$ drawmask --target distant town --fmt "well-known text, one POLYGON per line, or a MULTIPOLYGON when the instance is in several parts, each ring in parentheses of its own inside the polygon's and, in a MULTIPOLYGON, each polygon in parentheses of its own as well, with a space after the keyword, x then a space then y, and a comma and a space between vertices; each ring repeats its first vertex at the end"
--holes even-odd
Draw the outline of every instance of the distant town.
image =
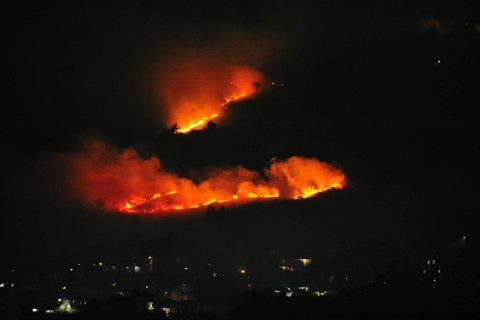
MULTIPOLYGON (((313 299, 308 301, 314 305, 319 302, 343 300, 359 290, 365 294, 374 288, 395 290, 405 285, 418 292, 450 289, 479 279, 467 279, 462 260, 467 252, 467 236, 462 236, 451 250, 404 265, 389 274, 362 273, 354 268, 348 272, 324 273, 320 261, 307 257, 279 258, 274 255, 253 261, 243 261, 234 265, 206 257, 180 257, 146 256, 135 261, 126 262, 100 261, 80 262, 67 265, 61 264, 12 266, 10 270, 2 270, 0 277, 0 312, 8 317, 29 318, 34 315, 47 318, 52 317, 117 312, 124 309, 135 314, 152 315, 182 319, 206 314, 219 319, 231 314, 235 298, 244 295, 260 294, 269 299, 283 299, 287 304, 290 299, 313 299)), ((469 303, 460 299, 451 303, 469 303)))

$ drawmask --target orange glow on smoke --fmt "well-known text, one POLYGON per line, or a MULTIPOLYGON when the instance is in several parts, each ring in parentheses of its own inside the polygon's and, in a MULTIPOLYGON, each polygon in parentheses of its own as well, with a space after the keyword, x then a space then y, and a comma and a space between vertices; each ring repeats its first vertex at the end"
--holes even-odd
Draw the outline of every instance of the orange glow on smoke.
POLYGON ((289 196, 295 198, 308 198, 320 192, 323 192, 332 188, 341 189, 345 185, 344 175, 341 171, 325 163, 320 162, 315 159, 311 159, 300 157, 292 157, 285 161, 284 162, 276 161, 271 164, 270 171, 270 176, 277 177, 284 177, 288 183, 290 192, 289 196))
POLYGON ((264 82, 263 74, 254 68, 236 65, 230 65, 204 57, 200 58, 189 57, 184 59, 179 58, 168 67, 163 68, 159 87, 167 113, 167 125, 171 126, 175 124, 179 126, 177 133, 186 133, 195 129, 201 129, 211 120, 222 116, 228 103, 244 98, 253 96, 258 88, 254 84, 264 82))
POLYGON ((265 179, 257 172, 248 170, 240 166, 225 170, 214 170, 208 174, 208 178, 198 183, 162 169, 158 158, 141 159, 134 149, 120 151, 110 147, 100 141, 94 141, 84 147, 82 151, 65 156, 66 163, 71 170, 70 183, 83 202, 93 205, 100 205, 103 210, 133 213, 154 213, 207 206, 213 203, 221 203, 233 201, 251 201, 258 198, 305 198, 326 190, 334 188, 341 189, 346 184, 344 173, 339 169, 313 158, 291 157, 284 161, 272 160, 269 168, 265 169, 265 179))

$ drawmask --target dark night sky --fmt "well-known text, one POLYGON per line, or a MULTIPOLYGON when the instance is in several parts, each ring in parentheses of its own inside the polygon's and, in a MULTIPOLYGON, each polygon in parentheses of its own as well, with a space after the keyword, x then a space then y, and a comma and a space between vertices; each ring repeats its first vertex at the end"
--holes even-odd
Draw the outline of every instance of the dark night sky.
POLYGON ((478 125, 473 109, 478 103, 480 55, 478 6, 472 1, 427 1, 417 4, 387 5, 372 1, 328 1, 317 4, 262 2, 247 4, 240 1, 199 4, 192 1, 173 2, 166 5, 156 1, 99 5, 94 2, 39 1, 34 5, 7 5, 1 10, 3 29, 2 72, 4 76, 1 136, 3 178, 2 243, 10 249, 12 258, 48 255, 52 248, 75 255, 120 246, 130 242, 134 228, 146 228, 138 242, 150 248, 160 244, 169 227, 179 234, 188 232, 182 243, 184 252, 208 253, 220 237, 244 251, 267 251, 278 245, 288 254, 295 250, 335 259, 354 252, 371 256, 381 248, 395 256, 404 245, 437 248, 465 234, 472 234, 471 222, 478 209, 478 125), (142 155, 157 155, 165 167, 182 175, 211 166, 242 164, 251 169, 262 169, 272 157, 306 156, 340 164, 351 183, 348 189, 307 201, 247 206, 225 221, 210 222, 201 217, 157 219, 147 227, 133 225, 129 219, 111 214, 93 213, 57 198, 63 190, 52 190, 37 166, 51 154, 74 150, 83 136, 103 136, 118 147, 135 147, 142 155), (179 46, 188 50, 204 50, 212 45, 224 45, 224 55, 245 54, 247 62, 261 69, 268 78, 287 83, 283 90, 272 89, 257 99, 240 103, 231 112, 228 123, 213 133, 198 132, 181 138, 167 135, 155 86, 155 75, 179 46), (420 21, 436 21, 446 29, 425 28, 420 21), (284 234, 292 234, 297 242, 284 242, 284 234))

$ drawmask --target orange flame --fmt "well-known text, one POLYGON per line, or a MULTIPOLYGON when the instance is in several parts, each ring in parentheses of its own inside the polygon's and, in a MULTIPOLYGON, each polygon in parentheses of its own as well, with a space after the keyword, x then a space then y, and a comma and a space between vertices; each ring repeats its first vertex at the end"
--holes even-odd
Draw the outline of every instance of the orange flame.
POLYGON ((160 85, 161 94, 168 113, 168 126, 178 125, 177 133, 186 133, 192 130, 198 129, 209 121, 223 115, 227 104, 233 101, 253 96, 263 81, 263 74, 254 68, 236 65, 227 65, 222 62, 216 61, 203 57, 198 59, 189 57, 183 60, 179 58, 170 66, 162 70, 160 85))
POLYGON ((346 184, 343 172, 339 169, 313 158, 291 157, 285 161, 273 160, 269 168, 265 170, 266 179, 262 178, 258 172, 248 170, 240 166, 226 170, 217 170, 210 173, 208 178, 197 184, 191 180, 166 171, 162 169, 158 158, 141 159, 133 149, 119 151, 99 141, 95 141, 85 146, 82 152, 71 154, 65 157, 72 171, 70 183, 83 200, 91 205, 101 203, 104 210, 132 213, 151 213, 207 206, 213 203, 220 203, 232 201, 250 201, 257 198, 289 198, 308 197, 320 192, 333 188, 341 189, 346 184))
POLYGON ((307 198, 319 193, 333 188, 340 189, 345 185, 345 177, 341 170, 337 169, 330 165, 320 162, 315 159, 310 159, 296 156, 290 158, 286 161, 274 161, 271 165, 269 174, 273 177, 280 177, 288 181, 289 188, 290 192, 289 196, 293 198, 307 198))
POLYGON ((183 127, 179 126, 179 128, 174 132, 177 133, 187 133, 193 130, 202 125, 203 125, 210 120, 211 120, 219 116, 220 115, 215 114, 213 115, 212 115, 196 122, 192 124, 187 126, 188 127, 183 127))

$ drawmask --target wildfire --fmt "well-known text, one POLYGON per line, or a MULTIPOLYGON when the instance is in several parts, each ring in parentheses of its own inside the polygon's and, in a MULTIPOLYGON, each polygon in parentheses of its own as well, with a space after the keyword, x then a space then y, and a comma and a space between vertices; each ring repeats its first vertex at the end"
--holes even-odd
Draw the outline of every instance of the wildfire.
MULTIPOLYGON (((179 126, 178 129, 176 129, 175 133, 187 133, 191 131, 199 128, 199 127, 220 116, 219 114, 213 114, 211 115, 206 117, 192 124, 188 125, 184 127, 179 126)), ((220 106, 220 107, 224 107, 226 110, 226 106, 231 102, 247 97, 247 95, 243 89, 242 92, 239 94, 224 100, 224 101, 220 106)), ((232 84, 234 84, 233 81, 232 84)))
POLYGON ((260 173, 248 170, 240 166, 226 170, 217 170, 210 173, 208 178, 198 183, 166 171, 162 169, 158 158, 141 159, 133 149, 121 151, 112 148, 99 141, 95 141, 85 147, 85 151, 65 156, 72 170, 71 183, 79 195, 88 203, 95 205, 101 203, 104 210, 132 213, 155 213, 193 208, 234 201, 251 201, 255 199, 280 198, 296 199, 300 196, 306 198, 332 188, 341 189, 345 184, 345 176, 341 170, 314 158, 292 157, 284 161, 272 160, 270 167, 265 169, 265 178, 261 177, 260 173))
POLYGON ((180 127, 174 132, 177 133, 187 133, 195 129, 209 121, 219 116, 220 115, 215 114, 200 120, 193 124, 183 128, 181 127, 180 127))
POLYGON ((343 185, 339 184, 336 183, 328 187, 324 187, 323 189, 315 189, 312 187, 308 187, 303 189, 301 193, 298 195, 297 199, 300 198, 307 198, 313 196, 318 193, 326 191, 333 188, 334 189, 341 189, 343 185))
MULTIPOLYGON (((226 106, 229 103, 236 100, 244 98, 248 95, 245 94, 245 90, 242 90, 242 93, 238 94, 239 95, 234 96, 229 99, 224 100, 224 103, 221 104, 222 107, 226 106)), ((232 84, 234 84, 233 82, 232 84)))
POLYGON ((177 125, 176 133, 186 133, 200 128, 213 119, 223 116, 227 105, 231 102, 253 96, 264 81, 263 74, 259 71, 251 67, 235 65, 226 65, 218 61, 212 61, 208 58, 203 57, 196 59, 191 58, 184 60, 180 59, 169 67, 162 70, 161 80, 159 85, 163 103, 168 113, 168 119, 167 124, 170 126, 177 125))

